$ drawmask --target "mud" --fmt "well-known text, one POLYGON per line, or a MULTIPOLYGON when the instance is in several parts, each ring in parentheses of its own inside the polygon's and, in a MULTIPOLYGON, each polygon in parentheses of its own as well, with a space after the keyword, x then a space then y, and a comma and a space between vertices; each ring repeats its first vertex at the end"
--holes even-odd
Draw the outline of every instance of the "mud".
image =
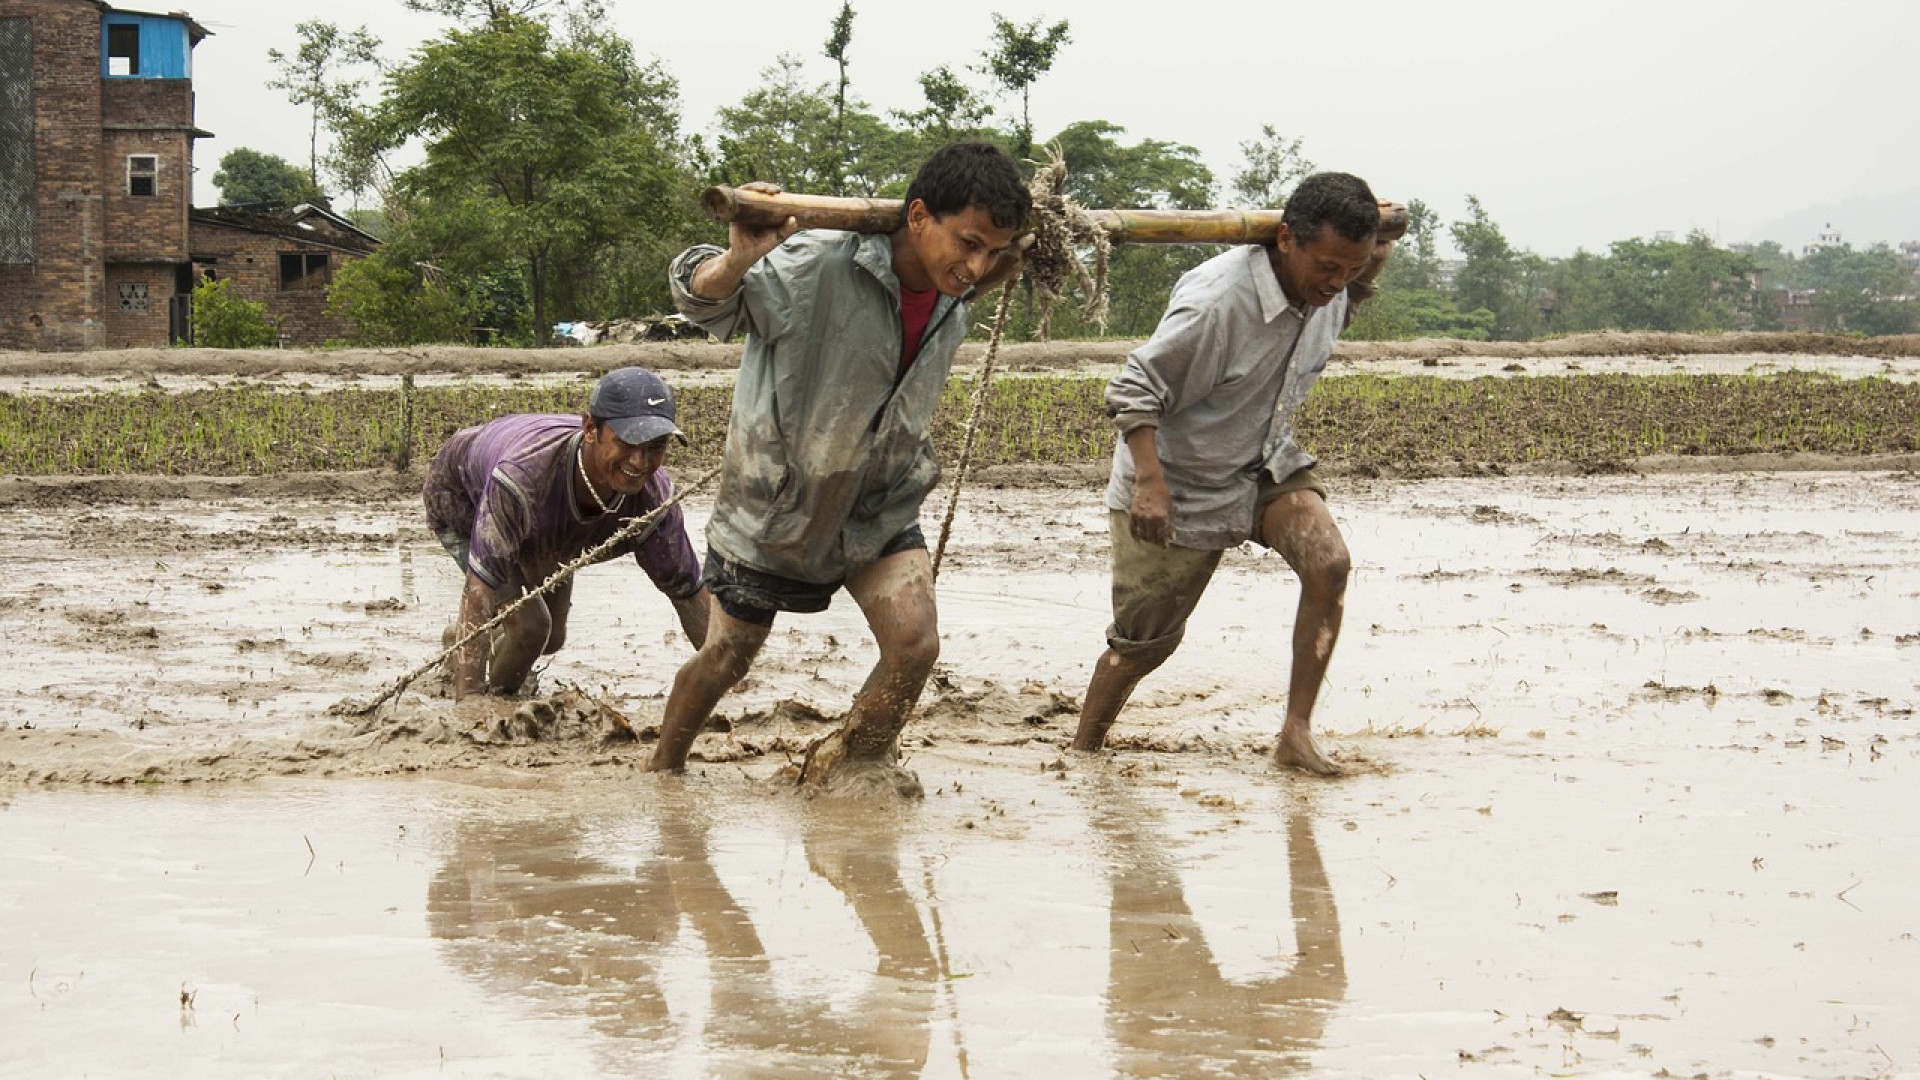
POLYGON ((591 567, 576 591, 573 638, 526 701, 454 708, 427 679, 369 722, 327 712, 432 656, 460 583, 404 494, 15 501, 0 511, 0 913, 0 1037, 7 1075, 672 1076, 1919 1076, 1920 798, 1916 792, 1920 482, 1909 472, 1343 480, 1332 504, 1355 560, 1344 630, 1316 716, 1322 743, 1349 772, 1335 781, 1277 772, 1266 758, 1282 714, 1294 586, 1276 557, 1230 554, 1176 657, 1144 685, 1100 756, 1064 751, 1106 617, 1105 525, 1091 489, 979 489, 962 507, 940 581, 943 658, 905 747, 927 797, 919 803, 803 798, 779 778, 846 705, 874 655, 854 605, 777 625, 752 676, 721 705, 685 779, 639 772, 673 671, 686 654, 668 607, 630 566, 591 567))
MULTIPOLYGON (((298 381, 397 377, 402 374, 517 379, 544 376, 571 376, 633 364, 674 373, 725 372, 738 368, 740 344, 674 342, 598 346, 591 348, 498 349, 440 345, 402 348, 213 350, 188 348, 107 350, 73 353, 0 351, 0 387, 35 379, 60 388, 79 378, 95 385, 198 385, 198 380, 244 378, 298 381)), ((1920 357, 1920 334, 1866 338, 1810 333, 1737 333, 1706 335, 1639 333, 1588 333, 1535 342, 1469 342, 1441 339, 1387 342, 1340 342, 1334 362, 1410 362, 1436 368, 1479 367, 1492 360, 1528 363, 1606 360, 1644 360, 1656 365, 1695 356, 1748 357, 1745 367, 1789 356, 1899 360, 1920 357)), ((1010 372, 1110 367, 1121 362, 1138 341, 1118 339, 1110 341, 1024 342, 1003 344, 996 365, 1010 372)), ((981 364, 986 345, 973 341, 963 346, 955 364, 964 370, 981 364)))

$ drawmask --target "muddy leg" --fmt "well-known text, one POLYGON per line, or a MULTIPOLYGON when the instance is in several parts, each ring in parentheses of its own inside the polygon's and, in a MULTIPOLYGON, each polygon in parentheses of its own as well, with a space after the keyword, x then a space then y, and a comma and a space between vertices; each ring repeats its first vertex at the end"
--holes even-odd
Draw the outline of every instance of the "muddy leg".
POLYGON ((683 771, 690 748, 722 696, 744 677, 771 629, 729 616, 715 600, 711 602, 706 640, 698 651, 677 671, 665 710, 658 741, 646 767, 648 771, 683 771))
POLYGON ((1262 524, 1264 542, 1282 554, 1301 580, 1301 592, 1292 638, 1293 657, 1285 719, 1273 754, 1276 764, 1321 775, 1338 775, 1342 770, 1319 749, 1311 733, 1311 715, 1341 627, 1350 561, 1348 549, 1322 498, 1313 491, 1295 491, 1281 495, 1268 506, 1262 524))
MULTIPOLYGON (((807 783, 830 784, 835 773, 857 765, 864 772, 875 766, 891 767, 898 757, 897 740, 933 669, 939 653, 937 615, 929 555, 922 548, 893 553, 848 577, 847 590, 861 606, 881 654, 852 704, 841 728, 812 749, 803 777, 807 783)), ((891 784, 903 794, 919 795, 919 784, 904 770, 892 769, 891 784)))
POLYGON ((1144 653, 1123 654, 1110 647, 1099 658, 1090 679, 1072 749, 1079 751, 1096 751, 1102 748, 1109 729, 1141 680, 1164 663, 1173 653, 1176 642, 1170 642, 1163 648, 1144 653))
POLYGON ((518 692, 540 656, 547 652, 552 620, 544 598, 528 602, 515 611, 498 629, 493 641, 488 681, 488 692, 499 694, 512 694, 518 692))

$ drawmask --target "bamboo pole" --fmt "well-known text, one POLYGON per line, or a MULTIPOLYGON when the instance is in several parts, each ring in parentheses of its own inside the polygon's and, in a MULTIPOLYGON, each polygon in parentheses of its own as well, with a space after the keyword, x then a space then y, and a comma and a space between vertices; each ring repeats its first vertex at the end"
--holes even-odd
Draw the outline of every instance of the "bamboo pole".
MULTIPOLYGON (((765 228, 778 227, 791 216, 801 229, 826 228, 860 232, 891 232, 901 224, 902 200, 781 193, 774 194, 726 186, 713 186, 702 193, 702 207, 713 220, 765 228)), ((1218 244, 1273 243, 1280 223, 1281 210, 1224 210, 1093 209, 1087 211, 1106 231, 1111 243, 1214 243, 1218 244)), ((1379 241, 1392 241, 1403 236, 1409 223, 1405 206, 1382 199, 1379 241)))

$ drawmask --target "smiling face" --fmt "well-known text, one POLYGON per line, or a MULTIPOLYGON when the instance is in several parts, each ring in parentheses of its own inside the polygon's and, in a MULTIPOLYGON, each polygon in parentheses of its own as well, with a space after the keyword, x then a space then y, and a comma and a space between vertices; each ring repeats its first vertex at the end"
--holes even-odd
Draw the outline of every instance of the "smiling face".
POLYGON ((1270 251, 1270 262, 1290 304, 1322 307, 1331 302, 1363 271, 1373 254, 1375 246, 1373 236, 1351 241, 1331 227, 1322 227, 1311 241, 1302 244, 1286 224, 1281 224, 1275 245, 1270 251))
POLYGON ((904 287, 915 292, 936 289, 947 296, 962 297, 983 277, 1013 245, 1018 226, 996 226, 989 211, 974 203, 962 210, 937 217, 928 210, 924 202, 916 199, 908 207, 905 226, 895 234, 894 269, 904 287))
POLYGON ((589 418, 586 422, 583 436, 581 462, 593 484, 603 497, 610 499, 612 494, 633 495, 640 493, 657 470, 664 464, 671 435, 665 435, 645 443, 633 444, 619 439, 607 424, 594 421, 589 418))

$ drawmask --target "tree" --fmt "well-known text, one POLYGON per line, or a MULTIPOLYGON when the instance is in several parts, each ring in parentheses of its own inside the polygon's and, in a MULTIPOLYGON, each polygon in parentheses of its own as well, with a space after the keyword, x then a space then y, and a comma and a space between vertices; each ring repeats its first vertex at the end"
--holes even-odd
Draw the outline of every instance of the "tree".
POLYGON ((1239 144, 1246 163, 1232 177, 1232 188, 1241 205, 1252 208, 1281 208, 1297 181, 1314 171, 1316 165, 1301 154, 1302 139, 1287 140, 1270 124, 1262 124, 1260 138, 1239 144))
POLYGON ((993 13, 994 32, 991 44, 983 54, 984 70, 1006 91, 1019 96, 1021 107, 1020 120, 1016 129, 1016 155, 1024 159, 1032 154, 1032 126, 1030 114, 1030 86, 1050 69, 1060 47, 1070 42, 1068 20, 1062 20, 1044 29, 1039 16, 1023 25, 1013 23, 997 13, 993 13))
POLYGON ((1525 340, 1533 337, 1542 320, 1537 304, 1545 300, 1546 287, 1538 272, 1545 267, 1541 260, 1529 254, 1516 252, 1475 195, 1467 195, 1469 217, 1451 224, 1448 231, 1465 259, 1454 280, 1455 302, 1462 311, 1486 310, 1494 314, 1494 338, 1498 340, 1525 340))
POLYGON ((336 123, 350 110, 364 81, 340 76, 341 69, 377 64, 379 42, 362 27, 344 35, 334 24, 313 19, 295 26, 302 43, 292 56, 270 48, 267 56, 281 73, 267 84, 271 88, 285 90, 291 103, 309 108, 310 142, 309 178, 314 188, 318 190, 319 134, 323 122, 336 123))
POLYGON ((418 242, 426 261, 472 278, 511 262, 521 268, 536 333, 550 325, 555 310, 569 316, 598 276, 600 261, 625 235, 649 231, 669 237, 681 226, 677 200, 687 183, 650 126, 650 112, 636 103, 631 67, 607 63, 608 32, 590 41, 558 41, 545 23, 506 12, 473 29, 456 29, 419 47, 408 64, 390 73, 385 96, 360 124, 360 146, 378 153, 417 137, 424 143, 425 161, 396 176, 394 193, 402 228, 418 242))
POLYGON ((1700 333, 1734 329, 1752 309, 1754 264, 1748 257, 1717 247, 1705 233, 1693 232, 1686 241, 1632 239, 1614 242, 1606 270, 1613 329, 1700 333))
POLYGON ((739 100, 739 104, 718 109, 718 161, 714 166, 715 180, 732 184, 756 180, 775 182, 789 190, 817 192, 834 188, 867 196, 903 189, 918 161, 912 159, 911 141, 868 112, 862 102, 852 99, 837 131, 832 89, 826 84, 807 84, 798 55, 784 52, 761 74, 762 84, 739 100))
POLYGON ((832 173, 831 193, 844 196, 844 175, 838 164, 846 160, 848 147, 846 122, 849 56, 848 52, 852 36, 852 25, 855 13, 849 0, 844 0, 833 22, 830 36, 825 45, 825 55, 837 63, 838 73, 834 102, 834 144, 836 149, 835 164, 832 173))
POLYGON ((1464 312, 1441 288, 1440 262, 1437 250, 1438 214, 1419 198, 1407 201, 1409 225, 1378 280, 1379 294, 1364 304, 1344 336, 1356 340, 1402 340, 1422 338, 1452 338, 1487 341, 1492 335, 1495 315, 1485 308, 1464 312))
POLYGON ((212 180, 220 190, 220 206, 259 204, 290 206, 316 199, 319 193, 306 172, 277 155, 268 154, 245 147, 237 147, 223 156, 212 180))
POLYGON ((979 138, 985 133, 984 122, 992 110, 972 88, 966 85, 949 66, 942 65, 922 73, 918 79, 926 104, 922 109, 913 111, 892 110, 892 115, 930 149, 963 138, 979 138))
POLYGON ((1849 243, 1818 247, 1804 257, 1806 275, 1816 293, 1812 304, 1822 330, 1871 334, 1908 333, 1920 325, 1916 317, 1920 304, 1911 298, 1912 278, 1900 265, 1897 253, 1883 244, 1858 252, 1849 243))
POLYGON ((1396 244, 1390 259, 1377 281, 1383 290, 1411 291, 1416 290, 1437 291, 1440 287, 1440 262, 1437 249, 1438 213, 1418 197, 1407 201, 1408 226, 1405 234, 1396 244))
POLYGON ((404 0, 404 7, 413 11, 444 16, 459 23, 484 25, 509 18, 528 17, 552 4, 553 0, 404 0))

